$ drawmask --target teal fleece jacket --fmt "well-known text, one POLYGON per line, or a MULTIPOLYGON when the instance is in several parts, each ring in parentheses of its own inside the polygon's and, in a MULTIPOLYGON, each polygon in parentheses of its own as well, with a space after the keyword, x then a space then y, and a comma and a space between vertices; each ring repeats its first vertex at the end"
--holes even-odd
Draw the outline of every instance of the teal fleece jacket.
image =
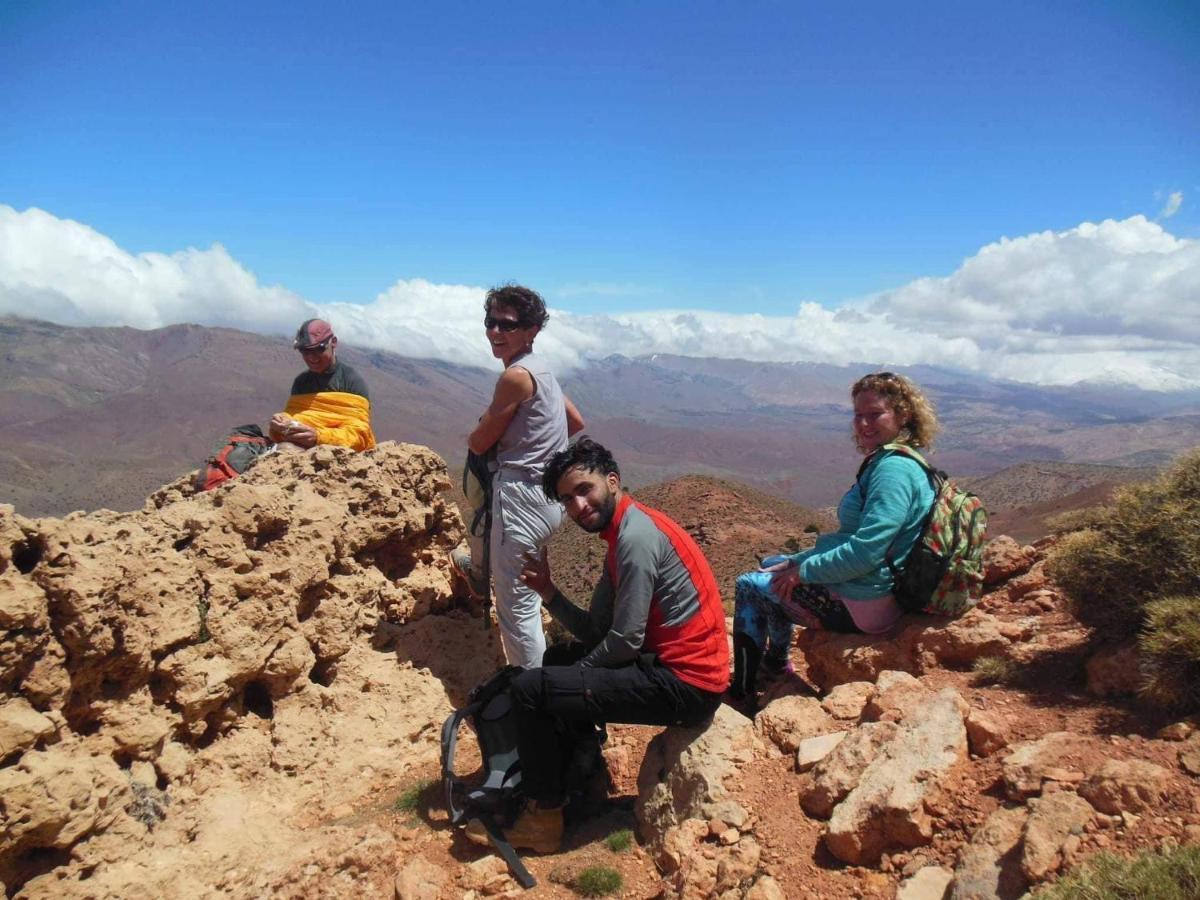
POLYGON ((935 494, 926 471, 914 460, 890 449, 875 452, 861 477, 862 491, 857 483, 843 496, 838 507, 839 530, 819 536, 813 549, 797 553, 791 558, 798 564, 800 577, 806 582, 823 584, 849 600, 870 600, 892 592, 893 580, 885 561, 887 551, 894 541, 893 558, 897 566, 906 559, 918 537, 924 517, 931 509, 935 494))

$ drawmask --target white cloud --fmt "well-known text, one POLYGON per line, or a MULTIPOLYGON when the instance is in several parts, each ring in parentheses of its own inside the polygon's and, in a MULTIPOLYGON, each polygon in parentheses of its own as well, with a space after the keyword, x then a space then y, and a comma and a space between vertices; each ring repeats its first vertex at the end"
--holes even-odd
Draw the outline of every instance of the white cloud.
MULTIPOLYGON (((895 365, 936 363, 1026 382, 1068 384, 1082 380, 1128 383, 1156 389, 1200 388, 1200 241, 1175 238, 1159 225, 1140 216, 999 241, 983 248, 947 277, 927 277, 834 310, 807 301, 791 316, 670 310, 613 315, 573 315, 556 310, 538 348, 565 371, 587 359, 618 353, 631 356, 665 353, 772 361, 867 362, 895 365)), ((472 365, 495 366, 481 331, 483 287, 434 284, 421 279, 400 280, 369 303, 314 304, 280 286, 264 287, 219 244, 209 249, 132 255, 89 227, 34 209, 21 212, 0 204, 0 313, 34 316, 72 325, 129 325, 147 329, 181 321, 224 325, 285 336, 303 319, 317 314, 329 318, 346 342, 472 365)))
POLYGON ((1159 215, 1159 219, 1167 219, 1172 217, 1178 212, 1182 205, 1183 201, 1183 194, 1180 190, 1170 193, 1159 215))

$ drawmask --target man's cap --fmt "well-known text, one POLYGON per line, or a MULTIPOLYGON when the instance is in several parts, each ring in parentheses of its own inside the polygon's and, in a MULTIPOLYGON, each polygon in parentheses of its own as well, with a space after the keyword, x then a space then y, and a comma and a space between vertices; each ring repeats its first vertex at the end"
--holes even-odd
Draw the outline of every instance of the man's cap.
POLYGON ((320 345, 334 336, 332 326, 324 320, 315 318, 307 320, 299 326, 293 343, 294 349, 303 350, 320 345))

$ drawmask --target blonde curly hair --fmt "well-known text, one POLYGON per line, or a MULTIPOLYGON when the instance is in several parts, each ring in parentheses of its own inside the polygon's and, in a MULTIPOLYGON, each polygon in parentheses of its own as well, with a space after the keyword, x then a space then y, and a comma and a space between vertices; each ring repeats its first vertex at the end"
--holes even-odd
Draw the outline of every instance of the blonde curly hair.
MULTIPOLYGON (((900 421, 904 423, 895 441, 914 448, 929 448, 940 428, 933 405, 919 388, 909 378, 889 372, 880 372, 866 375, 858 380, 851 388, 852 401, 863 391, 871 391, 879 395, 890 407, 900 421)), ((858 444, 856 435, 855 440, 860 451, 867 452, 858 444)))

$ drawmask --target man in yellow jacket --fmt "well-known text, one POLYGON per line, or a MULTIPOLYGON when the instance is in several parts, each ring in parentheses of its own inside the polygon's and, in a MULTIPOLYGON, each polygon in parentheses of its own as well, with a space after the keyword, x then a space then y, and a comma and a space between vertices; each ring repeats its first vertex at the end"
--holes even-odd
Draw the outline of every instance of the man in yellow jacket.
POLYGON ((300 353, 307 367, 294 381, 285 411, 274 415, 269 423, 269 436, 278 444, 308 449, 319 444, 341 445, 359 451, 373 449, 376 443, 370 422, 370 401, 365 381, 356 370, 336 359, 337 339, 329 323, 320 319, 309 319, 299 326, 293 345, 300 353))

